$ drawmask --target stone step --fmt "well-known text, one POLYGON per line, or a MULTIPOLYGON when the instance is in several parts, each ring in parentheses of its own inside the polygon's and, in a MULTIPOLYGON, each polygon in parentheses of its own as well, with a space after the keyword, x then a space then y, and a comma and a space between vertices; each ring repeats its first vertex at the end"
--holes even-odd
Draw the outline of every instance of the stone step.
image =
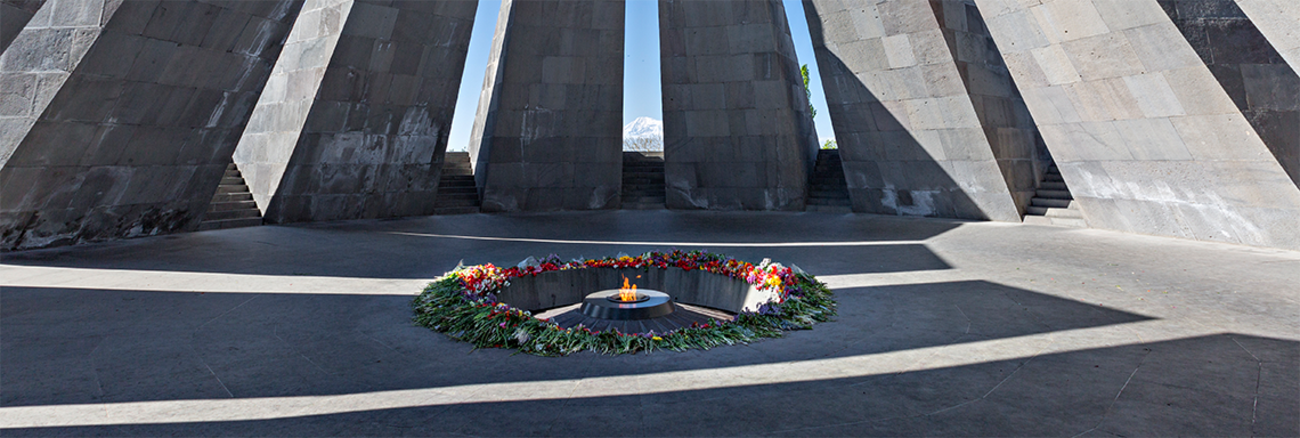
POLYGON ((621 207, 622 209, 631 210, 661 210, 666 208, 664 202, 661 201, 657 202, 644 202, 639 200, 633 201, 623 200, 621 207))
POLYGON ((255 202, 251 200, 247 200, 245 201, 215 202, 210 202, 208 212, 238 210, 258 210, 255 202))
POLYGON ((845 181, 814 181, 809 184, 809 190, 847 190, 847 185, 845 181))
POLYGON ((1050 173, 1045 175, 1043 181, 1050 182, 1064 182, 1063 178, 1058 174, 1050 174, 1050 173))
POLYGON ((240 177, 234 177, 224 176, 221 180, 220 185, 244 185, 244 180, 240 177))
POLYGON ((444 196, 440 194, 434 202, 434 207, 445 206, 461 206, 472 205, 477 206, 481 205, 480 201, 477 196, 444 196))
POLYGON ((439 206, 435 207, 434 214, 437 215, 448 215, 471 214, 480 212, 480 208, 476 206, 443 207, 439 206))
POLYGON ((232 228, 256 226, 262 225, 262 220, 259 216, 258 218, 231 219, 221 220, 206 220, 198 224, 197 231, 202 231, 232 228))
POLYGON ((444 186, 440 185, 438 192, 439 196, 447 194, 463 194, 477 196, 478 192, 477 187, 471 185, 469 186, 456 185, 444 186))
POLYGON ((805 211, 812 212, 842 213, 852 213, 851 206, 845 205, 825 205, 807 204, 805 211))
POLYGON ((215 203, 245 201, 253 201, 252 193, 245 192, 240 193, 233 193, 215 194, 210 202, 215 203))
POLYGON ((1072 203, 1071 208, 1060 208, 1033 206, 1029 206, 1026 211, 1027 215, 1043 216, 1065 218, 1082 219, 1083 217, 1081 210, 1077 209, 1077 205, 1072 203))
POLYGON ((1036 197, 1031 199, 1031 205, 1035 206, 1061 208, 1069 208, 1072 201, 1070 200, 1052 199, 1040 198, 1036 197))
POLYGON ((239 170, 235 169, 227 169, 223 175, 223 177, 228 178, 234 177, 235 178, 242 178, 242 174, 239 170))
POLYGON ((1069 190, 1064 182, 1049 182, 1045 181, 1045 182, 1040 183, 1039 189, 1056 190, 1069 190))
POLYGON ((228 163, 226 170, 238 170, 238 168, 236 164, 232 162, 233 163, 228 163))
POLYGON ((216 194, 227 194, 250 193, 250 191, 246 185, 242 184, 238 184, 224 185, 218 185, 217 189, 216 194))
POLYGON ((808 199, 840 200, 849 201, 849 196, 845 193, 810 193, 808 199))
POLYGON ((218 211, 210 211, 206 213, 204 220, 207 221, 212 221, 234 219, 248 219, 255 218, 260 220, 260 211, 255 208, 251 209, 232 210, 218 211))
POLYGON ((628 196, 624 195, 623 198, 623 203, 657 203, 661 205, 665 203, 665 196, 628 196))
POLYGON ((1039 188, 1036 191, 1035 197, 1042 198, 1071 200, 1072 198, 1071 194, 1066 190, 1052 190, 1039 188))

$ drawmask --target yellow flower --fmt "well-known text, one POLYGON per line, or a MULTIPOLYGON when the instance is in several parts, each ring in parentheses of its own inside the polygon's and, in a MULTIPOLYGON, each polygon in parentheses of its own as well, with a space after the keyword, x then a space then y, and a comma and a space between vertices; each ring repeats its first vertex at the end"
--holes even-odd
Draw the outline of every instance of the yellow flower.
POLYGON ((659 336, 653 336, 652 339, 656 341, 660 341, 663 339, 659 336))

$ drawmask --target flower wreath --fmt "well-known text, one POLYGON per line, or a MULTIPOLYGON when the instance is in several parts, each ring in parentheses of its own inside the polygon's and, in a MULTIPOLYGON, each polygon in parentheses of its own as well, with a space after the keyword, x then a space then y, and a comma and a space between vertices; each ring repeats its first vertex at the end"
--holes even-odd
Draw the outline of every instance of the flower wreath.
POLYGON ((748 342, 765 337, 778 337, 786 330, 809 329, 813 323, 829 321, 836 311, 832 293, 825 285, 801 270, 765 260, 757 265, 709 252, 676 250, 669 252, 649 252, 637 256, 621 255, 610 258, 561 261, 555 254, 540 260, 527 260, 518 267, 502 268, 492 265, 460 266, 429 284, 413 302, 416 323, 481 348, 516 348, 522 352, 544 356, 561 356, 586 350, 604 354, 617 354, 666 349, 678 351, 748 342), (752 312, 741 312, 729 321, 712 320, 705 324, 694 324, 665 333, 622 333, 616 330, 594 331, 586 327, 562 328, 553 321, 534 318, 531 313, 497 301, 496 294, 512 278, 552 271, 589 268, 694 269, 744 280, 762 290, 776 289, 776 298, 752 312))

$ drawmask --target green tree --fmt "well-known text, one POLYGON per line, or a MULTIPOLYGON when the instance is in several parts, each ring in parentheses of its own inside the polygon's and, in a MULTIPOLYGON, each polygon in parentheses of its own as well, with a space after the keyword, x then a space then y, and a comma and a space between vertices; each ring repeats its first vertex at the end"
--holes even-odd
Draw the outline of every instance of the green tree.
POLYGON ((801 73, 806 94, 807 98, 809 102, 809 109, 811 117, 815 118, 817 114, 817 110, 815 108, 811 103, 811 92, 809 87, 809 83, 810 79, 808 66, 809 65, 805 64, 801 66, 801 73))

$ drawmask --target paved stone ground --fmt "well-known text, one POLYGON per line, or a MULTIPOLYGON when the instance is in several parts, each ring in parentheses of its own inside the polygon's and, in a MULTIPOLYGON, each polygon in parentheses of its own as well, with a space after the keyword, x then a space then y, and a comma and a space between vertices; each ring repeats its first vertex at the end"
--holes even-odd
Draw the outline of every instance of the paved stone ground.
POLYGON ((0 268, 0 435, 480 435, 503 436, 652 435, 934 435, 1129 436, 1133 435, 1300 436, 1300 356, 1300 253, 1078 229, 815 213, 745 213, 627 211, 536 215, 474 215, 233 229, 5 255, 0 268), (755 261, 764 257, 797 264, 833 285, 841 305, 839 320, 777 339, 713 350, 610 357, 584 354, 554 359, 512 354, 507 350, 476 350, 410 323, 409 301, 427 281, 458 263, 513 263, 529 255, 594 256, 674 247, 708 249, 755 261))

